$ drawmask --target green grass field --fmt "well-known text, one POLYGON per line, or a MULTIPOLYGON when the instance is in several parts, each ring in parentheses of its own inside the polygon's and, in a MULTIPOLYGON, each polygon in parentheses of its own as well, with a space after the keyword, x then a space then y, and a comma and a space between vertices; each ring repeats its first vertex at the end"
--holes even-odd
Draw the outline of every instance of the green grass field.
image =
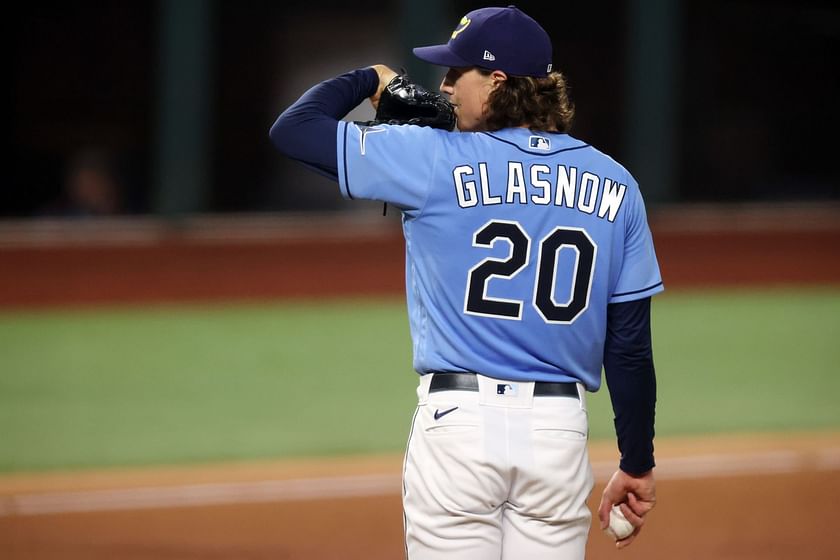
MULTIPOLYGON (((416 377, 412 372, 407 320, 402 300, 350 300, 313 303, 280 303, 0 313, 0 471, 197 462, 274 457, 402 451, 413 409, 416 377)), ((671 435, 734 431, 769 431, 840 428, 840 342, 840 289, 670 293, 657 297, 654 304, 654 338, 659 387, 658 435, 671 435)), ((612 416, 606 390, 590 398, 592 437, 612 438, 612 416)))

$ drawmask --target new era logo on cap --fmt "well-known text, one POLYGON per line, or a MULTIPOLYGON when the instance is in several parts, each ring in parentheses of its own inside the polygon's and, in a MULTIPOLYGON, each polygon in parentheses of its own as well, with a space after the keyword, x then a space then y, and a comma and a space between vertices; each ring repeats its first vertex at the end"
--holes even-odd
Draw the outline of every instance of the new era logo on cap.
POLYGON ((483 56, 483 60, 489 61, 493 61, 497 58, 489 51, 485 49, 483 56))

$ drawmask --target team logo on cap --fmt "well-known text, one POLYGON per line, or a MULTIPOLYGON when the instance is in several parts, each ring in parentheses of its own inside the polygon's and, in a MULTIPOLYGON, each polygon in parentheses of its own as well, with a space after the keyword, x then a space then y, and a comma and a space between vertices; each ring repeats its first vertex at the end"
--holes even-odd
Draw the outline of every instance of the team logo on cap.
POLYGON ((471 22, 471 20, 465 16, 464 16, 459 23, 459 24, 453 32, 450 39, 456 39, 457 35, 464 31, 469 25, 471 22))

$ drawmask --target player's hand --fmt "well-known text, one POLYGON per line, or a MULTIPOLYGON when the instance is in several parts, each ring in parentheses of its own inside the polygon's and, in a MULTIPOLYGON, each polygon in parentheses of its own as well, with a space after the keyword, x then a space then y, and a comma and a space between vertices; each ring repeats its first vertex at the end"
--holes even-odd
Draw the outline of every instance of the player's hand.
POLYGON ((617 470, 605 487, 599 507, 598 514, 602 531, 609 525, 609 517, 612 506, 617 504, 626 518, 635 528, 634 532, 628 537, 616 542, 616 547, 620 549, 630 545, 640 532, 644 523, 646 515, 652 510, 656 503, 654 474, 652 470, 640 475, 633 475, 617 470))
POLYGON ((370 67, 376 71, 379 78, 379 83, 375 94, 369 98, 374 109, 378 108, 379 99, 383 90, 394 77, 398 75, 397 72, 386 66, 381 64, 377 64, 370 67))

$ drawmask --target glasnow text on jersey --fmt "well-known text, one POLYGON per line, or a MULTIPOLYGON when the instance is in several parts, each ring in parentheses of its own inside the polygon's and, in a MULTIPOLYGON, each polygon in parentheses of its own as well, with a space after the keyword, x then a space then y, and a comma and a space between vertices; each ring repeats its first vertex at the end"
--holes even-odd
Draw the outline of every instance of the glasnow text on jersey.
POLYGON ((553 171, 551 166, 544 164, 531 164, 526 167, 522 162, 508 161, 507 166, 507 179, 504 185, 490 184, 487 162, 480 162, 476 166, 466 164, 455 167, 452 172, 458 204, 462 208, 507 204, 529 204, 562 206, 575 209, 588 214, 594 214, 597 210, 597 216, 613 222, 623 202, 627 186, 609 178, 603 178, 589 171, 580 172, 576 167, 560 165, 553 171))

